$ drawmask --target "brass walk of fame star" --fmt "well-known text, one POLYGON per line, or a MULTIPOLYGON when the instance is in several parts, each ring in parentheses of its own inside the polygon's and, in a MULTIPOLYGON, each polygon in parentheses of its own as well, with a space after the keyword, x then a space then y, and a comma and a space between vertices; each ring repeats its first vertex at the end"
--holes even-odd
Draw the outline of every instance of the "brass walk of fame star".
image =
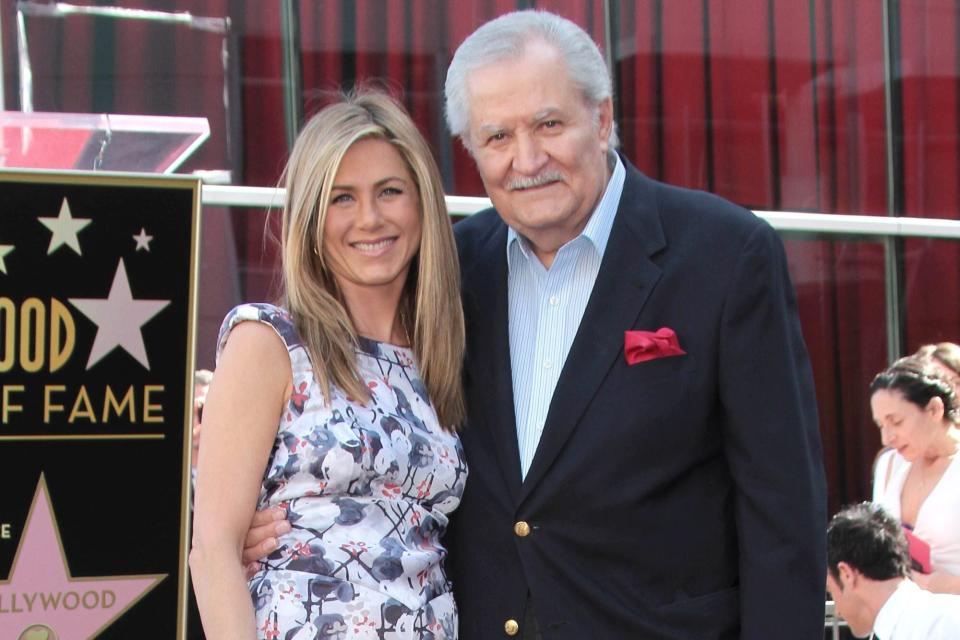
POLYGON ((86 299, 70 298, 67 300, 99 327, 86 367, 87 371, 119 345, 149 371, 150 367, 141 331, 141 327, 169 304, 171 300, 133 300, 123 259, 120 259, 107 299, 86 299))
POLYGON ((41 475, 18 547, 8 580, 0 582, 0 627, 4 632, 3 637, 69 640, 86 640, 97 636, 161 582, 168 575, 109 576, 90 578, 74 578, 69 571, 52 506, 45 477, 41 475))
POLYGON ((52 235, 47 253, 49 255, 65 244, 71 248, 78 255, 82 255, 77 233, 93 221, 89 218, 73 218, 66 198, 64 198, 57 218, 40 216, 38 220, 51 231, 52 235))

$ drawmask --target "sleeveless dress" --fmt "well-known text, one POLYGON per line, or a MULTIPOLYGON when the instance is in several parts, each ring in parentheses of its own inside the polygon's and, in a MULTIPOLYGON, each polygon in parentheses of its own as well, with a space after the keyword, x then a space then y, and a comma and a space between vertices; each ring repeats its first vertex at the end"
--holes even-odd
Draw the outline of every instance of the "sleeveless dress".
POLYGON ((233 309, 224 321, 218 342, 218 356, 232 328, 242 321, 257 321, 271 326, 287 346, 293 373, 293 393, 279 420, 278 431, 263 478, 257 509, 279 505, 285 509, 293 531, 279 538, 279 549, 264 560, 249 586, 255 609, 259 637, 268 640, 372 639, 383 640, 417 639, 437 640, 457 638, 457 610, 443 564, 446 551, 440 542, 450 514, 459 504, 468 472, 459 437, 441 429, 410 349, 360 338, 357 366, 373 397, 367 405, 360 404, 332 386, 330 402, 325 403, 306 351, 286 310, 267 304, 246 304, 233 309))
MULTIPOLYGON (((953 575, 960 575, 960 455, 956 455, 940 479, 920 506, 912 532, 930 545, 930 562, 933 569, 944 571, 953 575)), ((895 518, 901 520, 901 493, 912 464, 891 448, 878 458, 875 470, 873 489, 873 502, 880 505, 895 518)))

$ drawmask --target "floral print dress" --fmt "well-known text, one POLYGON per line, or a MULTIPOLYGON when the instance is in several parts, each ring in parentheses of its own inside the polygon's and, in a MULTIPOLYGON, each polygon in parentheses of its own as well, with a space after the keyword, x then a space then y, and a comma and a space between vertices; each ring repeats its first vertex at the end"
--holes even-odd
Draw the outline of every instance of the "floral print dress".
POLYGON ((285 509, 293 530, 279 539, 279 548, 261 563, 259 572, 249 581, 260 637, 269 640, 450 639, 457 638, 457 609, 442 563, 446 552, 440 542, 449 514, 458 506, 468 473, 459 437, 441 429, 410 349, 360 338, 357 366, 373 397, 367 405, 359 404, 334 386, 326 404, 306 351, 287 312, 268 304, 246 304, 233 309, 224 320, 218 343, 218 355, 234 326, 243 321, 259 321, 273 327, 287 346, 293 373, 293 393, 279 420, 278 431, 262 483, 258 509, 279 505, 285 509))

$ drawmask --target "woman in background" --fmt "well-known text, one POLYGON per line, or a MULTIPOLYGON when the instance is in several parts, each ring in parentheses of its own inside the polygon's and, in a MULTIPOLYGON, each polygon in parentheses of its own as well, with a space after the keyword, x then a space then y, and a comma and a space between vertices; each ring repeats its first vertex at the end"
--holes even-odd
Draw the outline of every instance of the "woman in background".
POLYGON ((458 505, 467 473, 456 427, 464 417, 461 381, 464 335, 456 252, 438 171, 427 145, 403 109, 383 94, 362 93, 323 110, 306 125, 293 148, 285 173, 286 199, 282 223, 283 303, 243 305, 231 311, 224 321, 218 347, 218 364, 205 406, 197 488, 194 545, 190 560, 203 623, 208 639, 278 639, 353 638, 456 638, 457 611, 442 563, 446 552, 440 542, 450 512, 458 505), (241 563, 243 540, 255 510, 280 505, 292 526, 248 584, 241 563))
POLYGON ((870 386, 870 402, 874 420, 880 429, 883 445, 889 449, 879 456, 875 467, 873 500, 897 518, 917 537, 929 544, 932 572, 928 574, 914 572, 913 578, 922 587, 935 592, 960 593, 960 454, 960 410, 956 391, 940 365, 927 356, 913 355, 899 360, 875 377, 870 386))

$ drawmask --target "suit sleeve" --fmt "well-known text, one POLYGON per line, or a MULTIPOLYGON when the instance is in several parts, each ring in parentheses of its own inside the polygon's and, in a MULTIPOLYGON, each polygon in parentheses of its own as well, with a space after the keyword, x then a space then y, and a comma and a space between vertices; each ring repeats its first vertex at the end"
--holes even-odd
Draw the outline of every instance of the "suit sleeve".
POLYGON ((735 508, 739 547, 742 638, 818 639, 824 637, 826 493, 815 395, 811 369, 798 318, 795 295, 788 274, 783 245, 773 229, 763 222, 748 236, 730 280, 722 314, 719 377, 725 429, 725 450, 736 489, 735 508))

